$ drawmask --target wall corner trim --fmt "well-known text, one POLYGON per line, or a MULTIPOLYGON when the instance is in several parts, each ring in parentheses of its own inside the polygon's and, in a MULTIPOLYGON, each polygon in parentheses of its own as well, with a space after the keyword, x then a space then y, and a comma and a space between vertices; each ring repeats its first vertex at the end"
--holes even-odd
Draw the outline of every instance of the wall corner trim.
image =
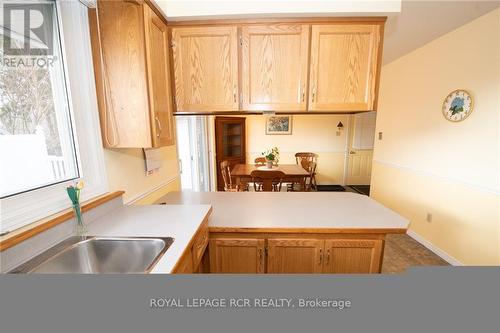
POLYGON ((427 240, 420 235, 411 230, 408 230, 406 234, 418 242, 437 255, 450 264, 454 266, 464 266, 466 265, 453 257, 446 252, 427 240))

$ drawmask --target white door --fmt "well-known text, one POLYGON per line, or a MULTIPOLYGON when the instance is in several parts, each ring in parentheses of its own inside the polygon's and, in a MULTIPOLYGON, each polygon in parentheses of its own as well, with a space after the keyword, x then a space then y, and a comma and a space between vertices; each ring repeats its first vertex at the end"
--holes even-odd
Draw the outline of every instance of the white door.
POLYGON ((368 112, 366 113, 362 113, 352 116, 349 137, 349 148, 347 162, 348 163, 346 179, 346 185, 370 185, 373 154, 373 147, 375 135, 375 128, 376 112, 368 112))

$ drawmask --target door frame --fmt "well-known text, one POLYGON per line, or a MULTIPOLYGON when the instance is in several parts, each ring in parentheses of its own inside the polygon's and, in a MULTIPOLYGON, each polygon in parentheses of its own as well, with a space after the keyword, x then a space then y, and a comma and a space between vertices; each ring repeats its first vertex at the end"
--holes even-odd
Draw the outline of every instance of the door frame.
MULTIPOLYGON (((211 191, 213 184, 213 178, 211 158, 211 140, 209 124, 207 118, 203 116, 194 116, 187 115, 178 117, 185 119, 188 135, 188 140, 191 163, 191 167, 189 171, 191 180, 197 179, 197 184, 193 183, 193 187, 198 187, 200 183, 199 171, 200 163, 205 164, 206 169, 206 188, 211 191), (204 127, 204 140, 205 152, 201 154, 196 143, 197 137, 197 126, 195 122, 201 119, 204 127)), ((179 168, 179 173, 183 168, 186 173, 186 167, 181 162, 180 153, 181 145, 176 145, 179 168)), ((176 137, 178 137, 178 121, 175 121, 175 127, 176 137)), ((182 182, 182 176, 180 176, 181 180, 182 182)))

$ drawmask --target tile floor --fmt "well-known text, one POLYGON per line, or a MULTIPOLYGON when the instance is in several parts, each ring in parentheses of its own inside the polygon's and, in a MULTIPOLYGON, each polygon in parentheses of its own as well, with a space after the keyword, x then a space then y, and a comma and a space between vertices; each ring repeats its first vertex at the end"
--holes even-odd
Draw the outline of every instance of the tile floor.
POLYGON ((382 273, 400 273, 405 272, 410 266, 449 266, 449 264, 445 261, 409 236, 405 234, 406 235, 387 235, 386 240, 382 269, 382 273))

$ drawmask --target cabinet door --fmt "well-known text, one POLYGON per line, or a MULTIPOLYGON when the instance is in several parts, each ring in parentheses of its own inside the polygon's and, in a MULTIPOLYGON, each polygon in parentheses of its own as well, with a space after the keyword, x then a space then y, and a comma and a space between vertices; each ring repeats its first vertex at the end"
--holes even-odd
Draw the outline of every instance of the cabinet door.
POLYGON ((309 101, 309 110, 328 111, 365 111, 374 109, 377 83, 378 56, 380 45, 380 25, 316 25, 312 27, 311 46, 310 90, 309 101))
POLYGON ((264 273, 264 245, 265 241, 261 239, 231 238, 215 238, 210 240, 209 250, 210 258, 210 273, 264 273))
POLYGON ((242 31, 242 74, 243 110, 277 110, 300 111, 306 110, 306 90, 308 65, 309 37, 309 26, 297 24, 273 24, 275 25, 252 26, 243 26, 242 31))
POLYGON ((93 56, 96 73, 96 85, 99 102, 101 128, 104 146, 113 148, 124 147, 152 147, 150 124, 148 90, 146 70, 143 5, 141 1, 97 1, 97 18, 94 11, 90 11, 93 56))
POLYGON ((149 6, 144 6, 145 23, 147 64, 148 70, 149 96, 153 146, 156 147, 172 145, 175 143, 173 114, 172 95, 170 83, 169 68, 168 33, 166 25, 149 6))
POLYGON ((325 262, 323 272, 335 274, 342 273, 379 273, 380 271, 382 258, 383 240, 371 240, 349 239, 337 239, 335 240, 329 240, 325 241, 325 262))
POLYGON ((180 261, 175 267, 173 273, 176 274, 194 274, 192 253, 193 252, 189 251, 188 252, 184 254, 180 260, 180 261))
POLYGON ((315 239, 268 239, 268 245, 267 272, 272 274, 281 273, 304 273, 309 274, 322 272, 323 260, 323 251, 324 241, 315 239))
POLYGON ((195 28, 172 28, 172 34, 175 82, 175 98, 177 111, 235 111, 239 110, 238 95, 238 70, 237 27, 197 27, 195 28))

